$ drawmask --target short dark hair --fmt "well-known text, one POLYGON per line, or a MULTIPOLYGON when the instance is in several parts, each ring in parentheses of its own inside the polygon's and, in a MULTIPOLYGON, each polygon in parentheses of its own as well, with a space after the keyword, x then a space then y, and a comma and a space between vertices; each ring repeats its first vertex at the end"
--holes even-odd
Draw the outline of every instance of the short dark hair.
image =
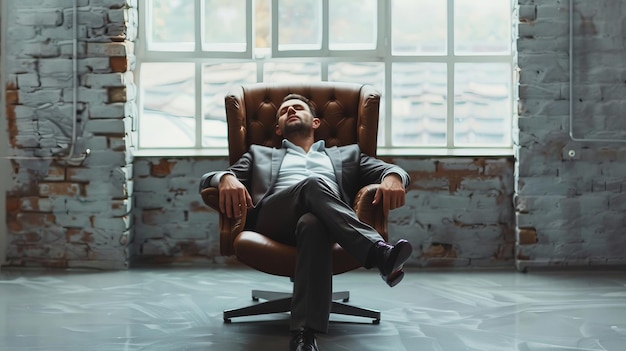
MULTIPOLYGON (((282 100, 281 104, 289 100, 293 100, 295 99, 300 100, 307 104, 310 110, 313 117, 317 117, 316 110, 316 106, 314 102, 302 95, 294 93, 291 93, 286 96, 282 100)), ((278 115, 280 111, 279 109, 276 114, 278 119, 278 115)))

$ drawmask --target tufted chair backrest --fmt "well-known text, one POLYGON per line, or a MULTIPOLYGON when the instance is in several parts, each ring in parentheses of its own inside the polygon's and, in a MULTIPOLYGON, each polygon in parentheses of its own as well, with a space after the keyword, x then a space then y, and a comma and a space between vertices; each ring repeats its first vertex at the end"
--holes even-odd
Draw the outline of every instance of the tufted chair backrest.
POLYGON ((373 86, 353 83, 335 82, 316 82, 298 84, 280 83, 259 83, 240 86, 232 89, 225 97, 225 104, 228 129, 229 161, 232 165, 248 150, 250 145, 255 144, 273 147, 280 147, 282 138, 275 134, 276 113, 284 97, 292 92, 302 95, 315 102, 318 117, 322 123, 315 133, 315 140, 325 140, 328 147, 358 143, 363 153, 376 157, 380 94, 373 86))

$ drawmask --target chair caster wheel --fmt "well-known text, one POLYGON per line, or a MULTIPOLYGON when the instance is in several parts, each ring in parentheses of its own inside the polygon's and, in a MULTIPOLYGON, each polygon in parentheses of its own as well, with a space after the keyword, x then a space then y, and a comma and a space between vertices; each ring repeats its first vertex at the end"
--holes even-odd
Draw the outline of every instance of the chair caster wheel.
POLYGON ((380 319, 376 319, 372 321, 372 324, 377 325, 381 324, 380 323, 380 319))
POLYGON ((252 297, 252 299, 254 302, 258 302, 259 300, 259 298, 257 297, 252 297))

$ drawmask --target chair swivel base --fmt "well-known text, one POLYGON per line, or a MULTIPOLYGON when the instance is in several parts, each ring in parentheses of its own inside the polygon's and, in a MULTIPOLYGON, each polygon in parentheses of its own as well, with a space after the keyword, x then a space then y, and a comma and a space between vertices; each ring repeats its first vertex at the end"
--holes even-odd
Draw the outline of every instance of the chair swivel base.
MULTIPOLYGON (((292 293, 279 292, 259 290, 252 290, 252 300, 256 302, 263 299, 267 301, 241 308, 226 310, 223 313, 223 318, 225 323, 232 323, 232 318, 268 314, 290 312, 291 304, 292 293)), ((350 305, 345 303, 349 301, 350 291, 342 291, 332 293, 332 298, 331 313, 368 318, 373 319, 372 324, 380 324, 381 313, 378 311, 350 305)))

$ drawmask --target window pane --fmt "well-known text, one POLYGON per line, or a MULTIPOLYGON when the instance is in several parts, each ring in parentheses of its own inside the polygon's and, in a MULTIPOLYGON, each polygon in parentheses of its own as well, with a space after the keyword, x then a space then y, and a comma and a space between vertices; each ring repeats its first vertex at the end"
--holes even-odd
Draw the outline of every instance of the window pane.
POLYGON ((455 54, 510 54, 511 32, 511 18, 510 1, 478 0, 455 0, 455 54))
POLYGON ((140 75, 142 90, 141 102, 143 107, 139 123, 139 139, 140 147, 193 147, 195 142, 195 71, 193 63, 143 63, 141 67, 140 75))
POLYGON ((376 48, 377 28, 377 4, 376 0, 329 0, 329 48, 332 50, 342 50, 367 49, 372 50, 376 48))
POLYGON ((204 35, 204 49, 211 51, 223 51, 244 52, 246 49, 246 31, 247 27, 246 12, 246 0, 232 0, 228 1, 218 0, 205 0, 204 35))
POLYGON ((447 2, 440 0, 436 1, 428 0, 392 0, 391 5, 393 18, 391 22, 392 32, 392 54, 397 55, 444 55, 447 51, 447 2))
POLYGON ((203 116, 202 131, 203 139, 202 144, 206 147, 227 146, 227 127, 225 117, 225 109, 224 98, 227 92, 234 86, 243 84, 256 82, 256 63, 248 63, 216 64, 203 66, 203 116))
MULTIPOLYGON (((371 85, 382 92, 385 86, 384 73, 384 63, 380 62, 366 62, 360 63, 341 62, 337 63, 329 63, 328 68, 328 80, 340 82, 352 82, 371 85)), ((378 140, 378 145, 384 145, 385 125, 385 104, 384 95, 382 95, 380 104, 379 115, 378 140)))
POLYGON ((194 1, 182 0, 151 0, 147 3, 150 8, 149 24, 150 32, 147 36, 150 38, 149 47, 150 50, 186 51, 193 51, 195 39, 194 33, 194 1))
POLYGON ((279 15, 278 24, 278 50, 319 50, 321 47, 321 7, 322 1, 316 0, 279 0, 278 11, 279 15))
POLYGON ((455 146, 511 146, 511 99, 510 95, 511 69, 509 64, 462 63, 455 66, 455 128, 454 142, 455 146))
POLYGON ((445 64, 435 63, 395 63, 392 67, 392 114, 393 118, 391 146, 446 146, 447 93, 447 70, 445 64))
POLYGON ((321 64, 316 62, 300 63, 287 63, 282 62, 278 63, 266 63, 264 66, 264 82, 306 82, 321 81, 321 64))

